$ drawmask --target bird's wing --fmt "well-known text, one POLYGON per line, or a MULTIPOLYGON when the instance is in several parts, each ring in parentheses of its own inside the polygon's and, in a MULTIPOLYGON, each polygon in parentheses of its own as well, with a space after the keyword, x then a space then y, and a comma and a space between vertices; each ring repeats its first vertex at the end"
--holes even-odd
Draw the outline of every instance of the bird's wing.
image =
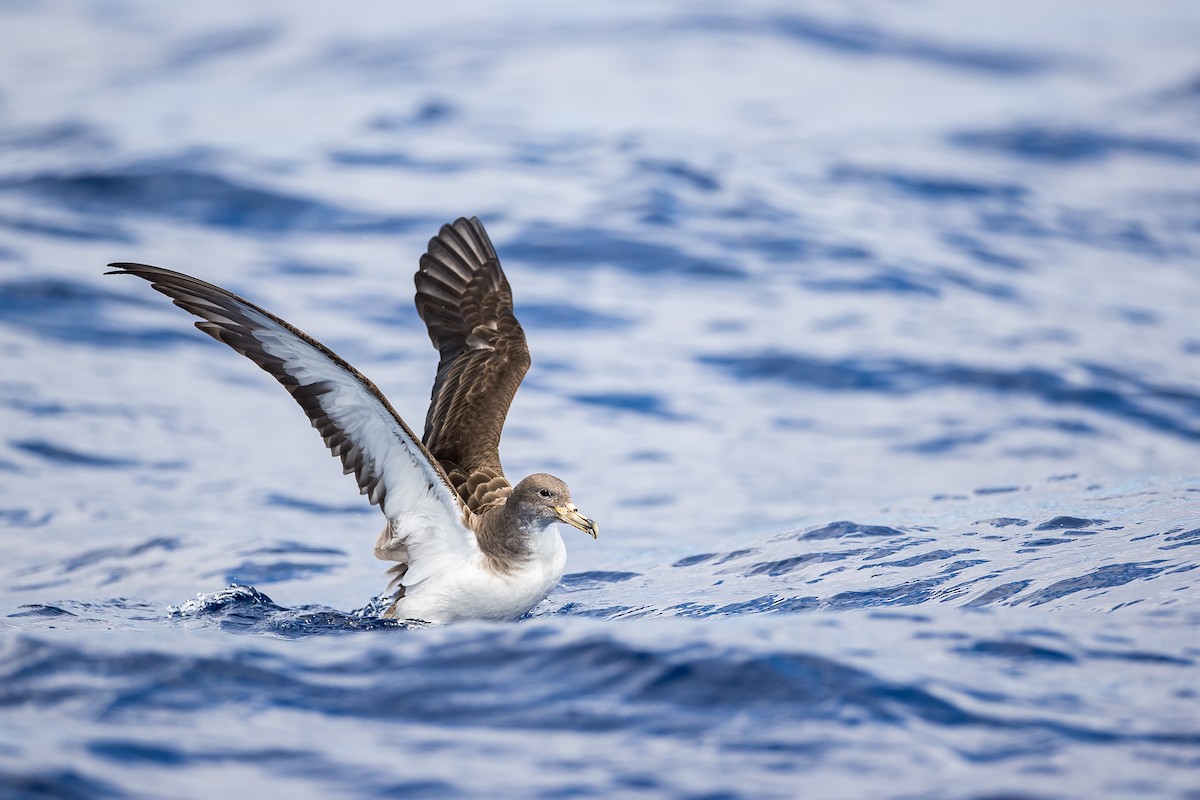
POLYGON ((440 356, 423 438, 425 445, 444 468, 462 499, 474 513, 504 497, 511 486, 503 475, 498 449, 503 425, 514 396, 531 362, 523 330, 514 315, 511 290, 487 234, 478 218, 460 218, 434 236, 415 276, 417 309, 440 356))
POLYGON ((474 535, 464 524, 464 509, 443 470, 371 381, 318 341, 261 308, 217 286, 171 270, 133 263, 112 263, 113 274, 133 274, 150 282, 153 288, 172 299, 176 305, 201 318, 196 327, 247 357, 279 381, 299 404, 334 455, 340 458, 346 473, 354 473, 361 492, 387 516, 395 549, 403 549, 405 558, 382 557, 407 561, 427 575, 469 558, 479 550, 474 535))

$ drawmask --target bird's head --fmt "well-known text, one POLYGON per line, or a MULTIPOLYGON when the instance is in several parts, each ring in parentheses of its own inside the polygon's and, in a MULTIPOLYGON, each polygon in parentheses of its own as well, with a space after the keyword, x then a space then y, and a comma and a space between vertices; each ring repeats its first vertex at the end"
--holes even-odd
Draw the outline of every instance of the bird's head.
POLYGON ((524 527, 547 525, 556 522, 563 522, 591 535, 595 539, 598 535, 598 527, 594 521, 583 516, 572 502, 569 487, 560 479, 549 474, 539 473, 524 478, 514 488, 507 501, 508 506, 524 527))

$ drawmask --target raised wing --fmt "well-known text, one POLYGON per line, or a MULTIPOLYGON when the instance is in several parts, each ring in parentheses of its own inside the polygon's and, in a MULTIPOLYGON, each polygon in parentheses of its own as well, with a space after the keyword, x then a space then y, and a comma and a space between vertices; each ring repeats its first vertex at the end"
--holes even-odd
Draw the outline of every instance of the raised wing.
POLYGON ((301 406, 334 455, 340 458, 345 472, 354 474, 362 493, 388 517, 395 548, 406 547, 408 559, 416 563, 420 550, 430 553, 426 569, 469 554, 477 548, 473 533, 463 526, 463 508, 442 469, 371 381, 319 342, 278 317, 217 286, 171 270, 133 263, 112 263, 113 274, 132 274, 149 281, 154 289, 171 298, 176 305, 202 319, 195 326, 244 355, 278 380, 301 406))
POLYGON ((504 498, 510 486, 503 473, 498 451, 503 424, 514 396, 531 362, 523 330, 514 316, 511 290, 487 234, 478 218, 461 218, 446 226, 431 240, 416 275, 416 306, 441 357, 422 440, 444 469, 461 498, 474 513, 504 498))

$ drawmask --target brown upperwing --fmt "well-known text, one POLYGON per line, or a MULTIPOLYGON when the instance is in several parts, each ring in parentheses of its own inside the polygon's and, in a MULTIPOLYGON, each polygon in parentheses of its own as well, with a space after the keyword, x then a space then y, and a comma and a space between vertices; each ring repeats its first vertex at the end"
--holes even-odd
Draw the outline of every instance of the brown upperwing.
POLYGON ((503 424, 514 396, 531 362, 524 333, 513 313, 512 293, 482 222, 473 217, 445 225, 431 241, 416 274, 416 307, 440 356, 422 441, 444 469, 462 500, 475 514, 504 499, 512 488, 502 470, 498 450, 503 424))

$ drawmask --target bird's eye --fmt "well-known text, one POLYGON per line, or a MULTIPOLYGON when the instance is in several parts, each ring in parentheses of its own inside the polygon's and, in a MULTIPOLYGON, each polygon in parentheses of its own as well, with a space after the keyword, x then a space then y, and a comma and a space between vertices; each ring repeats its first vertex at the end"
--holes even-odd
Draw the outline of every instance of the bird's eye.
POLYGON ((552 496, 552 492, 549 489, 543 488, 538 492, 541 497, 545 498, 549 498, 552 496))

